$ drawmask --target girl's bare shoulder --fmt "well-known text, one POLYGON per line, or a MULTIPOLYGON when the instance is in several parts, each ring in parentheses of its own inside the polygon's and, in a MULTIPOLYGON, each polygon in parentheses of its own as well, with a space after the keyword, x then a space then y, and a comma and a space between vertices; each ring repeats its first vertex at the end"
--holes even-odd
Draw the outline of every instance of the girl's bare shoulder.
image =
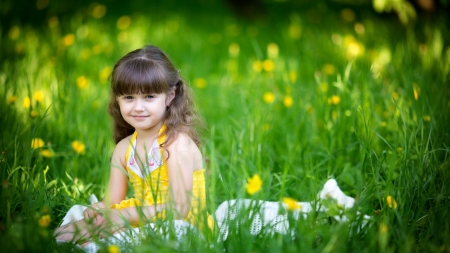
POLYGON ((130 144, 131 143, 132 135, 130 135, 121 140, 120 142, 116 144, 116 146, 114 150, 113 157, 116 159, 120 159, 120 160, 122 163, 125 159, 125 155, 130 144))
POLYGON ((121 149, 128 148, 128 147, 130 144, 132 139, 132 135, 130 135, 126 137, 119 142, 117 143, 116 148, 117 150, 117 148, 121 149))
POLYGON ((171 156, 168 156, 169 160, 180 162, 184 165, 184 168, 189 168, 193 171, 199 170, 203 169, 203 158, 200 150, 196 143, 192 140, 188 134, 184 133, 179 133, 171 144, 167 148, 168 152, 171 156))
POLYGON ((178 133, 172 143, 168 146, 168 150, 171 151, 195 154, 198 155, 200 152, 198 147, 188 134, 184 133, 178 133))

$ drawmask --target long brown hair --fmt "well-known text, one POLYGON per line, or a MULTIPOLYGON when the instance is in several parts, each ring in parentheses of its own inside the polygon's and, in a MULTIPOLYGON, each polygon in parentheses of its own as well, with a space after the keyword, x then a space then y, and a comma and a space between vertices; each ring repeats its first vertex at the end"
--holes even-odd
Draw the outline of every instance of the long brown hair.
POLYGON ((111 75, 111 96, 108 108, 108 113, 112 116, 114 123, 114 131, 113 136, 116 143, 133 133, 135 129, 125 121, 120 112, 119 104, 116 97, 127 94, 136 94, 167 93, 175 88, 175 96, 167 110, 164 119, 166 127, 164 132, 160 135, 166 135, 166 140, 160 147, 169 146, 179 132, 185 133, 199 146, 201 143, 201 139, 197 131, 200 127, 204 127, 203 122, 193 107, 192 92, 188 85, 181 79, 179 71, 174 66, 164 52, 156 46, 146 46, 130 52, 119 60, 115 65, 111 75))

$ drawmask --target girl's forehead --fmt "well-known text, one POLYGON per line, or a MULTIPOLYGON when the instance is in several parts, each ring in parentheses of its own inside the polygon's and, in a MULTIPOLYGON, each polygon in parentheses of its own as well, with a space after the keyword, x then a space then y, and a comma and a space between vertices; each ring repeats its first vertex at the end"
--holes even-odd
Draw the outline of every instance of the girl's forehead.
POLYGON ((116 83, 113 88, 113 92, 117 95, 130 94, 156 94, 165 93, 167 89, 167 84, 155 82, 153 83, 144 82, 140 83, 127 83, 123 82, 121 83, 116 83))
POLYGON ((139 93, 133 92, 128 92, 130 93, 117 94, 118 98, 119 96, 132 95, 137 95, 135 96, 144 95, 155 95, 166 94, 163 92, 164 93, 152 92, 137 92, 139 93))

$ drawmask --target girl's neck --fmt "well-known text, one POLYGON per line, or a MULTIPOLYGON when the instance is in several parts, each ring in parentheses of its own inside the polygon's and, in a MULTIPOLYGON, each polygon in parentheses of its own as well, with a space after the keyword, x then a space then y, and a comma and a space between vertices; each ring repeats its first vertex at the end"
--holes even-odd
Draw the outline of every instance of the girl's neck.
POLYGON ((160 130, 164 123, 164 121, 161 121, 153 127, 149 129, 136 129, 137 135, 139 139, 148 141, 152 142, 158 137, 159 133, 160 130))

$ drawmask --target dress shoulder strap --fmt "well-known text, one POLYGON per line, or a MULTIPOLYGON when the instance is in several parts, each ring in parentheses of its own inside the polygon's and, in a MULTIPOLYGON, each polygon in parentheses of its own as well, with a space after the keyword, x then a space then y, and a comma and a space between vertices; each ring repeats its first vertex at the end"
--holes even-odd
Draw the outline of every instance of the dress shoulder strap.
POLYGON ((158 144, 161 145, 166 139, 166 138, 165 134, 161 134, 165 131, 166 127, 166 126, 167 125, 163 124, 159 131, 158 136, 158 144))
POLYGON ((128 147, 127 150, 125 158, 125 160, 127 164, 127 169, 128 167, 128 165, 130 154, 131 153, 133 148, 134 148, 134 144, 136 140, 137 134, 137 132, 135 131, 131 139, 128 147))

